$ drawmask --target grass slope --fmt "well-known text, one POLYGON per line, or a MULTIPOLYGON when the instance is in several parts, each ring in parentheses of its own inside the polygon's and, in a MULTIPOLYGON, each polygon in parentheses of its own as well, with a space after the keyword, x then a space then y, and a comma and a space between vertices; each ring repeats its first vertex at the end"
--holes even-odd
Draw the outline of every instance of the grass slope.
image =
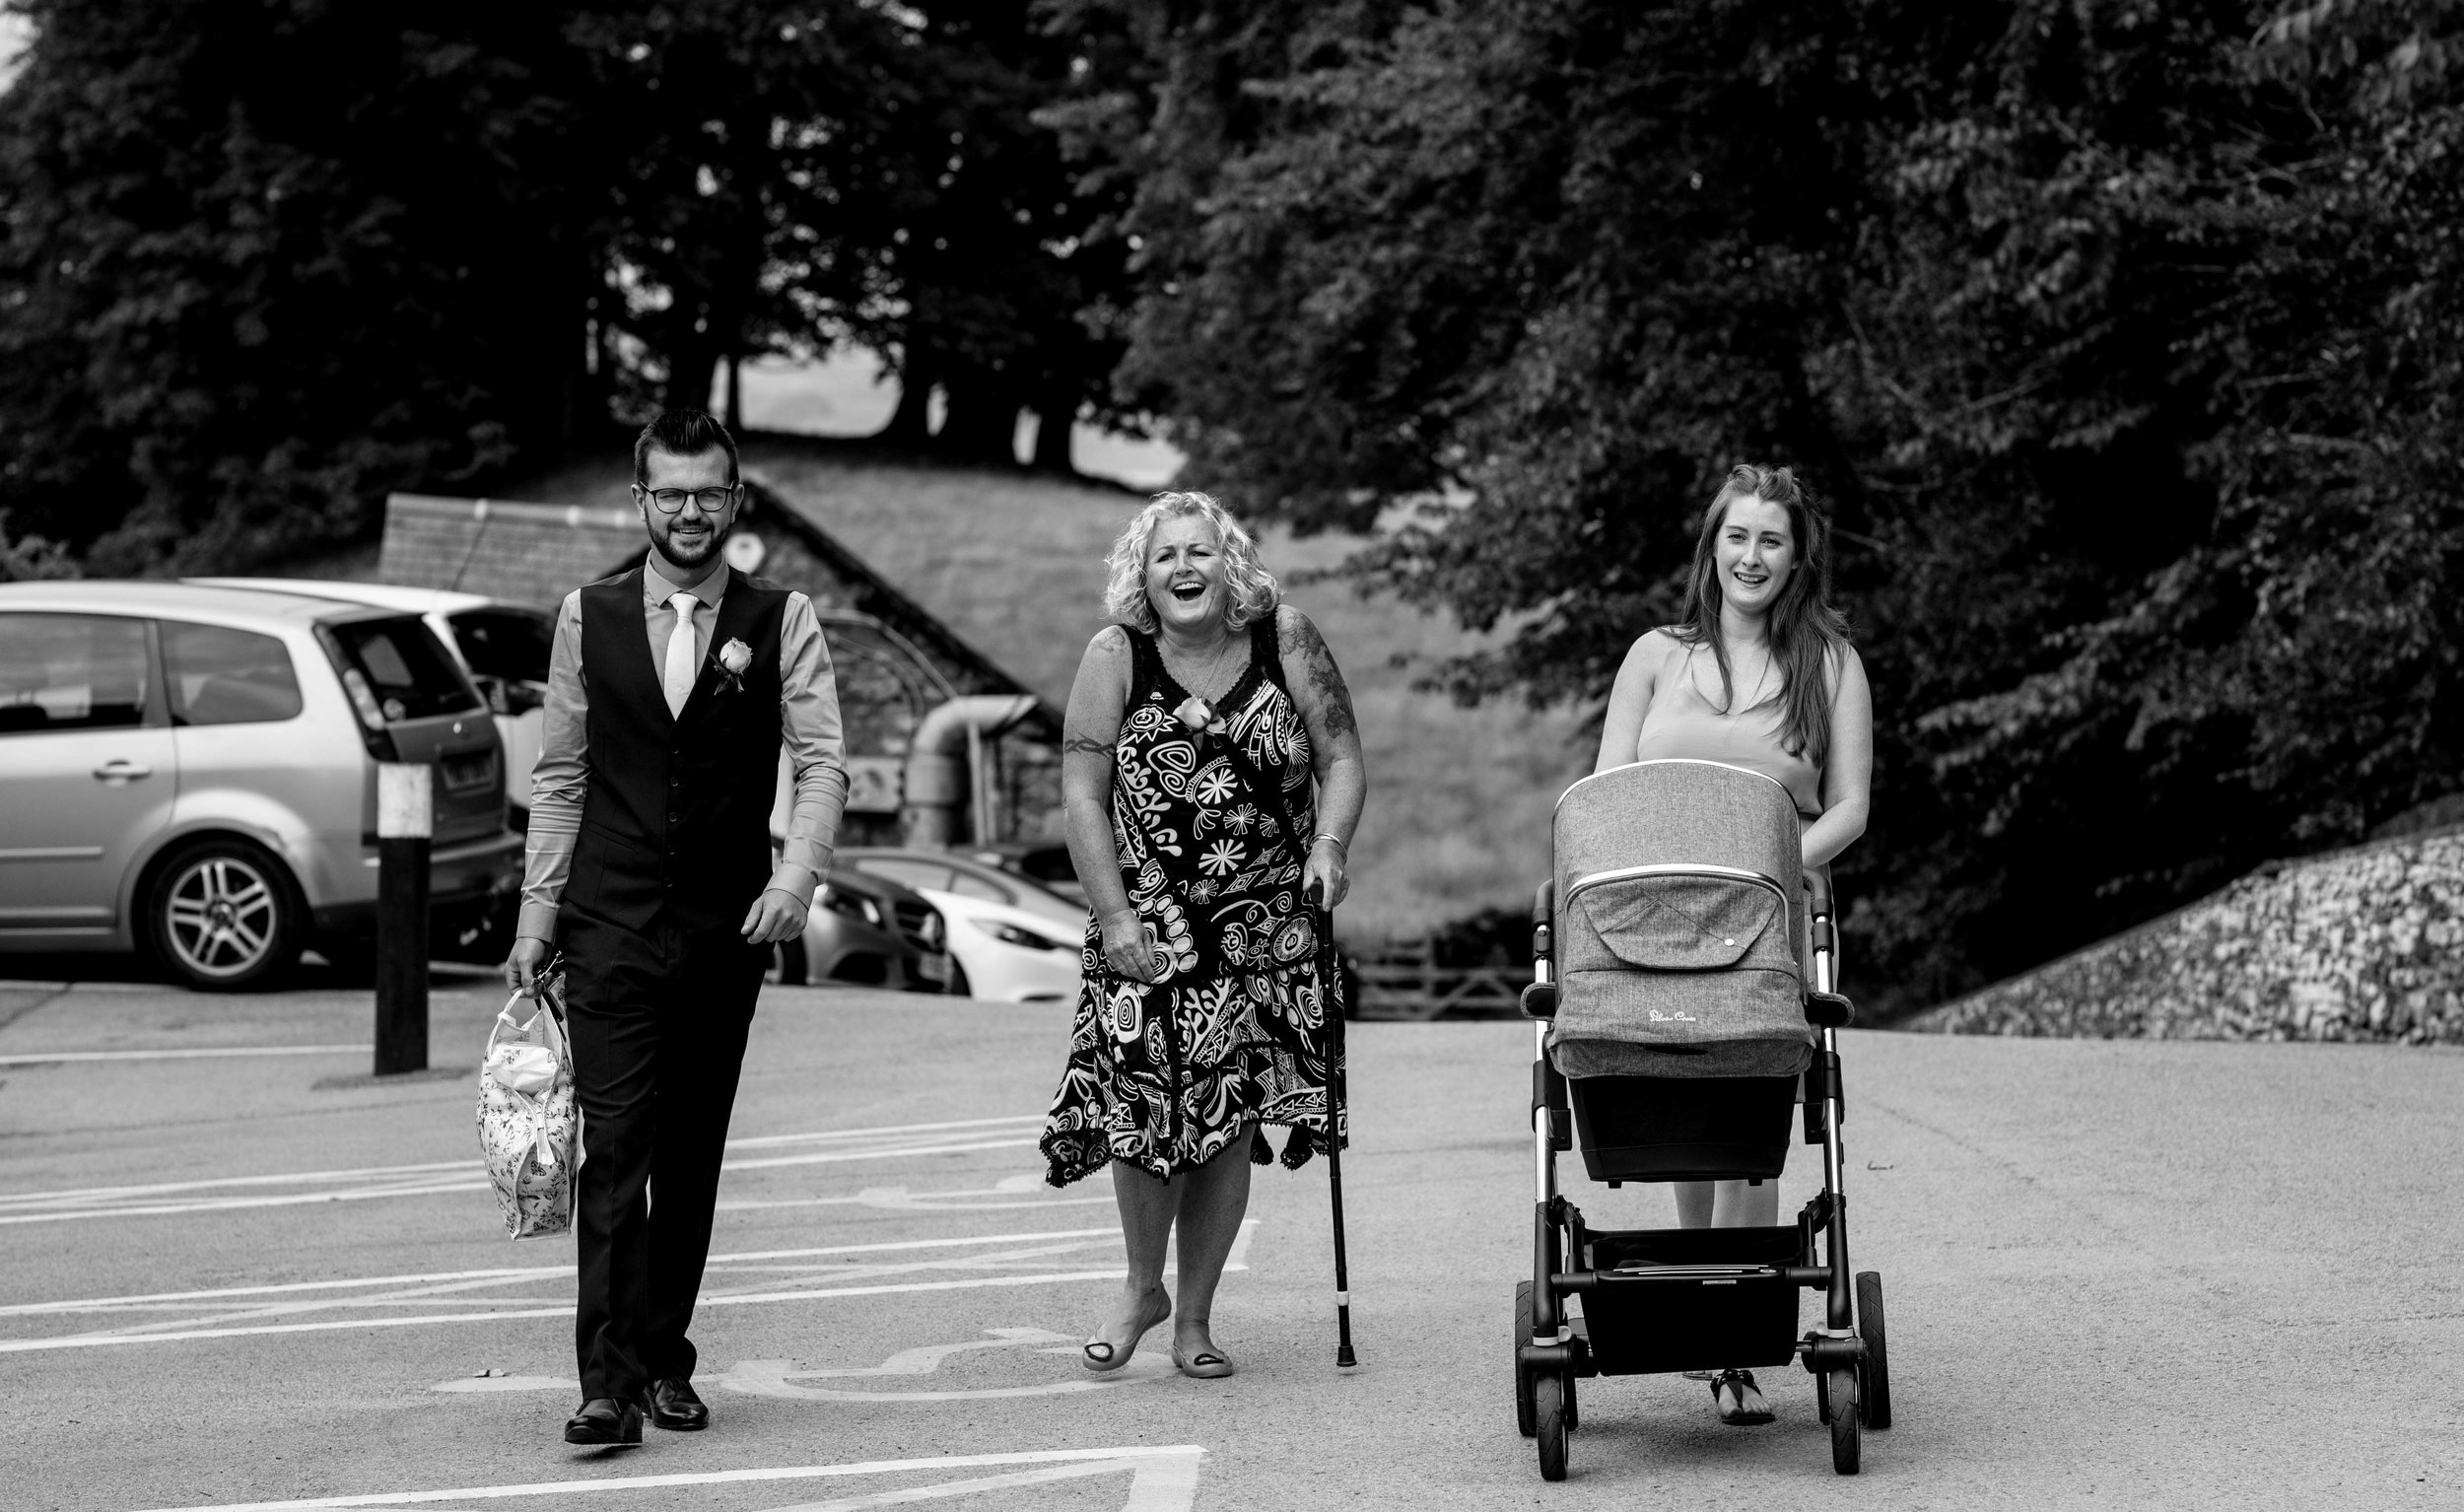
MULTIPOLYGON (((1343 667, 1360 720, 1372 793, 1352 854, 1353 891, 1343 910, 1345 934, 1362 939, 1405 937, 1486 905, 1524 905, 1546 868, 1549 812, 1562 787, 1589 768, 1590 726, 1571 714, 1503 704, 1465 709, 1410 684, 1438 660, 1483 644, 1451 622, 1335 584, 1292 581, 1337 564, 1361 542, 1355 537, 1297 538, 1273 528, 1261 537, 1267 566, 1285 580, 1288 599, 1312 615, 1343 667)), ((745 464, 957 632, 1057 705, 1062 704, 1088 639, 1100 628, 1105 550, 1142 501, 1124 489, 1003 472, 955 470, 878 460, 855 448, 752 436, 744 444, 745 464)), ((587 504, 619 500, 630 477, 628 457, 554 472, 515 491, 515 497, 587 504)))

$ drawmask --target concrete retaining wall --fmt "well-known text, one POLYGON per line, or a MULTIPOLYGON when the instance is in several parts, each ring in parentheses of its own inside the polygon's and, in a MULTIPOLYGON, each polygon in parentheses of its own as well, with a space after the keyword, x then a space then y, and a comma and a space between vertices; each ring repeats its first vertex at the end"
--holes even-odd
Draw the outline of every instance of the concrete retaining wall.
POLYGON ((1930 1032, 2113 1038, 2306 1040, 2464 1044, 2464 831, 2450 831, 2373 844, 2261 869, 2199 903, 2028 973, 1916 1016, 1900 1027, 1930 1032))

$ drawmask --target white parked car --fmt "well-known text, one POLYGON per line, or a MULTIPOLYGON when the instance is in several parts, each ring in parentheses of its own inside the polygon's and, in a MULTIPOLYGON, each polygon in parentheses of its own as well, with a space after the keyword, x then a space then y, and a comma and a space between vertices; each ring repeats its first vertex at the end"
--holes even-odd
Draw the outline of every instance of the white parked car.
POLYGON ((493 715, 507 759, 507 790, 513 827, 525 828, 533 771, 543 743, 544 706, 555 621, 553 612, 459 591, 342 581, 266 578, 197 578, 183 581, 205 585, 286 593, 360 604, 419 615, 459 660, 493 715))
POLYGON ((1083 907, 1014 873, 960 854, 937 851, 853 847, 840 849, 834 857, 834 872, 850 868, 903 884, 928 900, 946 921, 946 945, 958 971, 952 994, 1007 1001, 1072 1001, 1078 993, 1084 934, 1090 917, 1083 907))

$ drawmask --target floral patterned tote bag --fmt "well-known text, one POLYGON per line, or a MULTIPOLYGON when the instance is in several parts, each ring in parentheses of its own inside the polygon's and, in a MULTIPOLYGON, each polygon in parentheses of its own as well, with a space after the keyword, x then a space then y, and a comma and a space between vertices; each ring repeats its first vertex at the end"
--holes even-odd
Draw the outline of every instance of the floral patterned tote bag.
POLYGON ((562 1025, 563 975, 555 963, 541 973, 535 1001, 516 994, 502 1009, 492 1029, 481 1071, 477 1120, 488 1172, 500 1203, 509 1236, 514 1239, 562 1234, 571 1227, 574 1168, 579 1127, 570 1051, 562 1025), (532 1011, 526 1022, 517 1017, 515 1009, 529 999, 532 1011))

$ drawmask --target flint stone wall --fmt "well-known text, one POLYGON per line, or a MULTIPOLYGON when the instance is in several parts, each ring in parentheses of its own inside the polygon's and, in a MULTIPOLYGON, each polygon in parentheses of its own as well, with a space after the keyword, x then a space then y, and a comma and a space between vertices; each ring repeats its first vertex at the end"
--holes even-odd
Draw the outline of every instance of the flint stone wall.
POLYGON ((1900 1027, 1927 1032, 2064 1037, 2343 1041, 2464 1045, 2464 829, 2378 843, 2264 868, 2196 904, 2030 972, 1918 1015, 1900 1027))

